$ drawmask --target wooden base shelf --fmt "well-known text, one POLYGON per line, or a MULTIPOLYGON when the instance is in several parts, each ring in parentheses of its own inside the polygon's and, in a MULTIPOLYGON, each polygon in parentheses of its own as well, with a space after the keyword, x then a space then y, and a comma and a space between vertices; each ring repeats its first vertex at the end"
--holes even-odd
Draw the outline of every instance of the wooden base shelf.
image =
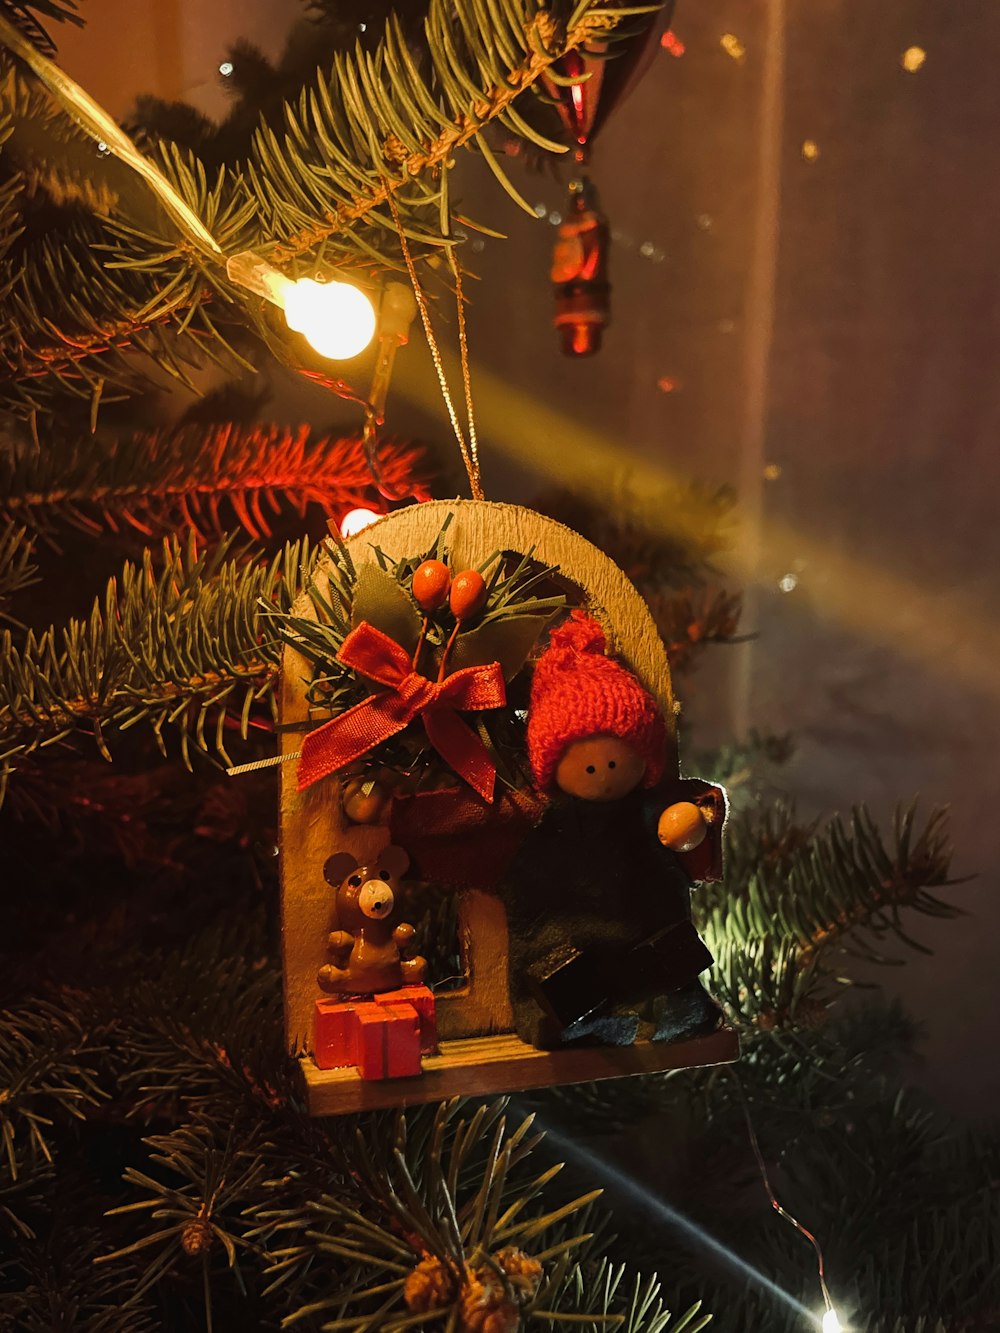
POLYGON ((732 1063, 739 1058, 739 1043, 736 1033, 727 1027, 708 1035, 673 1043, 640 1042, 628 1047, 595 1046, 539 1052, 512 1034, 506 1034, 441 1042, 439 1055, 424 1058, 420 1077, 363 1081, 354 1069, 320 1070, 309 1056, 300 1057, 310 1115, 329 1115, 442 1100, 458 1095, 477 1096, 561 1084, 584 1082, 683 1068, 732 1063))

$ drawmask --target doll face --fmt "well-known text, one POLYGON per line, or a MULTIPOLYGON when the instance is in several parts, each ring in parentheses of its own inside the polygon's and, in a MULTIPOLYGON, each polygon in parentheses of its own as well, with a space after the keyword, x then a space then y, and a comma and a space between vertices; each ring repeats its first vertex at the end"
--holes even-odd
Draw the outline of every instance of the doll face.
POLYGON ((645 774, 646 762, 627 742, 611 735, 600 735, 572 742, 566 749, 555 771, 555 781, 560 790, 572 796, 591 801, 607 802, 623 798, 637 786, 645 774))

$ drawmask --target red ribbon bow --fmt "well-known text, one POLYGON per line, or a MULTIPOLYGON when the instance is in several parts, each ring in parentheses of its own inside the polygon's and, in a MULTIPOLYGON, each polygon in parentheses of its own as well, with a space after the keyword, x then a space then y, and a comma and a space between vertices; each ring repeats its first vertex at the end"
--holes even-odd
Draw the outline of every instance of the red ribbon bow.
POLYGON ((419 715, 430 742, 447 764, 487 801, 492 803, 496 769, 481 738, 458 716, 457 710, 480 710, 501 707, 506 703, 505 684, 500 663, 462 668, 436 683, 413 670, 408 653, 395 641, 368 622, 361 622, 345 639, 336 660, 389 689, 372 696, 306 735, 297 771, 298 789, 303 790, 318 780, 341 769, 404 728, 419 715))

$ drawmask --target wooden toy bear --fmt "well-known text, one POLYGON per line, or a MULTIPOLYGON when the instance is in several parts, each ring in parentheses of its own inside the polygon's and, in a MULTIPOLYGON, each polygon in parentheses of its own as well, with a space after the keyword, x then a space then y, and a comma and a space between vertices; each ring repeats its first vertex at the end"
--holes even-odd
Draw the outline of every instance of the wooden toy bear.
POLYGON ((336 918, 340 928, 330 933, 327 947, 334 960, 320 968, 316 979, 323 992, 343 994, 373 994, 423 982, 427 964, 423 956, 405 957, 406 950, 415 933, 413 925, 399 921, 400 881, 409 866, 409 856, 401 847, 389 846, 380 853, 377 860, 363 865, 349 852, 338 852, 326 859, 323 877, 336 891, 336 918))

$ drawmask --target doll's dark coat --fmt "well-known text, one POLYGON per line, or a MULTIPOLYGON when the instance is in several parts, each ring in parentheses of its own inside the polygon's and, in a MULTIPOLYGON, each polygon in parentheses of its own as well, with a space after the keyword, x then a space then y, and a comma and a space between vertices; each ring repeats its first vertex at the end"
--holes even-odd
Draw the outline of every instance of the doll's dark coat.
POLYGON ((550 1048, 586 1031, 578 1025, 566 1026, 545 1010, 538 997, 538 978, 553 957, 580 952, 585 990, 589 973, 594 973, 594 993, 614 991, 596 1013, 604 1016, 601 1039, 622 1042, 633 1040, 638 1023, 636 1011, 652 1000, 691 985, 712 959, 689 925, 672 936, 688 941, 677 961, 650 960, 643 946, 652 938, 690 921, 690 880, 679 856, 658 842, 658 814, 677 796, 661 788, 638 789, 617 802, 590 802, 558 794, 521 846, 500 887, 509 925, 509 986, 518 1035, 535 1045, 550 1048))

